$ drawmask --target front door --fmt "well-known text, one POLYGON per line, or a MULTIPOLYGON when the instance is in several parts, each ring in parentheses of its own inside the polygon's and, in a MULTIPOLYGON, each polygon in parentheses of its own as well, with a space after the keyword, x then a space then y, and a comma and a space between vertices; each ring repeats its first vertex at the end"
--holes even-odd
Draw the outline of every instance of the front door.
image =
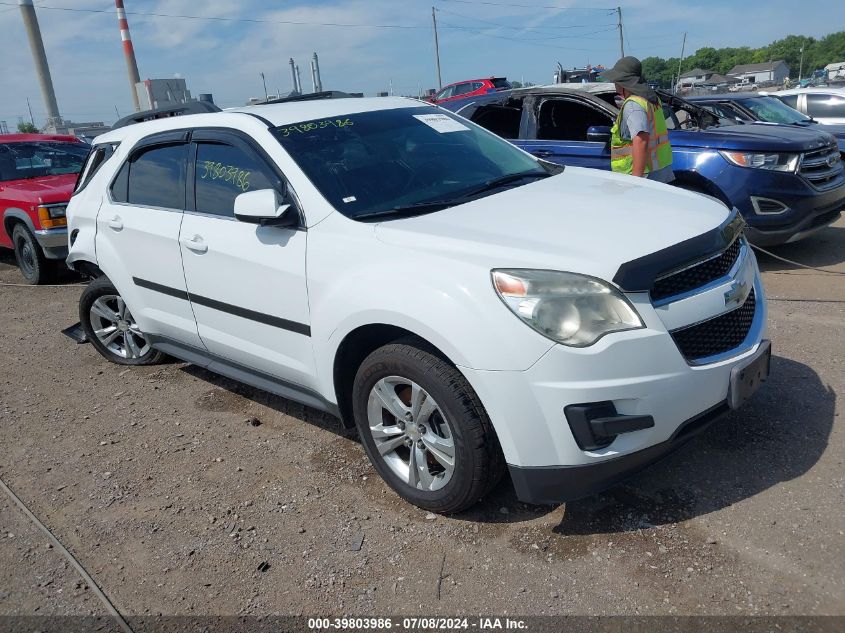
POLYGON ((559 164, 610 170, 610 152, 608 143, 587 141, 587 130, 594 126, 609 126, 614 123, 609 115, 588 103, 584 103, 574 98, 548 98, 538 99, 536 120, 529 125, 526 136, 517 143, 521 148, 542 159, 559 164))
POLYGON ((314 361, 310 335, 310 321, 305 273, 306 231, 239 222, 234 216, 234 199, 240 193, 270 188, 280 190, 283 177, 267 158, 244 136, 235 132, 198 130, 192 136, 193 169, 189 175, 188 206, 179 237, 188 291, 202 341, 211 353, 240 365, 304 387, 314 387, 314 361))
POLYGON ((140 142, 120 169, 99 211, 97 218, 96 248, 98 263, 114 284, 142 330, 149 335, 166 337, 196 347, 202 347, 188 299, 178 239, 186 198, 186 179, 189 147, 186 141, 187 133, 172 132, 153 136, 140 142))

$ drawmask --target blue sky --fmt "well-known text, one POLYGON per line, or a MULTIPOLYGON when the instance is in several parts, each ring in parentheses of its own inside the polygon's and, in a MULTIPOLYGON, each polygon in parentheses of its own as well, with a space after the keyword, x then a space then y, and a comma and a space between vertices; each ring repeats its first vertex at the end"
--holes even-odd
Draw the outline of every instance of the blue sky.
MULTIPOLYGON (((373 93, 393 87, 395 94, 409 94, 436 85, 431 16, 432 4, 438 9, 443 84, 478 76, 503 75, 511 79, 548 83, 558 60, 567 68, 589 63, 613 65, 619 54, 615 12, 596 10, 606 3, 557 0, 315 0, 309 2, 253 0, 125 0, 141 78, 185 77, 193 93, 211 92, 222 107, 241 105, 251 96, 264 96, 259 73, 265 72, 269 92, 291 90, 288 59, 293 56, 300 66, 304 88, 310 89, 309 59, 315 50, 320 56, 324 88, 373 93), (259 20, 251 22, 142 16, 131 12, 259 20), (385 25, 404 28, 299 25, 285 22, 385 25)), ((677 57, 684 31, 688 31, 687 54, 702 46, 759 46, 792 33, 818 37, 845 27, 845 2, 833 0, 766 0, 728 1, 611 0, 607 5, 622 5, 627 55, 677 57)), ((131 109, 131 97, 113 3, 108 0, 35 0, 62 117, 77 121, 102 120, 108 123, 131 109), (86 9, 102 13, 58 9, 86 9)), ((25 97, 29 97, 37 124, 43 123, 45 109, 33 70, 32 59, 16 0, 0 0, 0 55, 3 61, 0 118, 15 128, 19 116, 28 115, 25 97)))

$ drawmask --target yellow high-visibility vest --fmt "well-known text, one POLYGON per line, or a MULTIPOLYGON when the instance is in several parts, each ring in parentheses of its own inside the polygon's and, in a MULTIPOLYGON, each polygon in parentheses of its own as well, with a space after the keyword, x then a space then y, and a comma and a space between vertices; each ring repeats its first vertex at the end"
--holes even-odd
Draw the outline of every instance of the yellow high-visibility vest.
POLYGON ((648 159, 646 163, 644 173, 655 171, 672 164, 672 154, 665 120, 661 104, 655 105, 644 98, 632 95, 626 98, 611 130, 611 168, 612 172, 631 174, 633 167, 633 141, 622 137, 620 133, 624 106, 628 101, 632 101, 640 105, 646 111, 649 128, 648 159))

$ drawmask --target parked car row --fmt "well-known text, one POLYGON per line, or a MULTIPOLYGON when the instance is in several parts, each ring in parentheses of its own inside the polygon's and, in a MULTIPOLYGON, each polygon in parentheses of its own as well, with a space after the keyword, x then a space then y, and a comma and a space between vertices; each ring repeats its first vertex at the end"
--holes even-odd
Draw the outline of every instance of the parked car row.
MULTIPOLYGON (((663 102, 673 153, 673 167, 677 186, 717 198, 729 208, 738 209, 747 223, 746 234, 752 243, 764 246, 795 241, 806 237, 835 221, 845 206, 845 172, 836 138, 814 126, 775 126, 753 122, 736 126, 734 114, 725 119, 719 112, 658 90, 663 102)), ((609 128, 618 114, 614 84, 593 84, 555 85, 500 92, 446 102, 444 107, 490 130, 540 158, 560 164, 610 170, 609 128)))

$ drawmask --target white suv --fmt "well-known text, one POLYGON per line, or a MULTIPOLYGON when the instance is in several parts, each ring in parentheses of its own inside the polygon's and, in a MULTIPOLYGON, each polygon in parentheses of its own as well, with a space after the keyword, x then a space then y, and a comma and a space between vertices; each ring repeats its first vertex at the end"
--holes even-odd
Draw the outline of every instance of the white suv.
POLYGON ((407 501, 432 511, 455 512, 474 504, 508 469, 520 500, 540 503, 566 501, 598 491, 667 452, 750 395, 767 374, 771 346, 764 338, 766 306, 755 258, 742 235, 742 218, 709 198, 641 179, 544 163, 458 116, 417 100, 378 98, 284 103, 150 121, 98 136, 68 209, 71 267, 95 278, 81 296, 79 316, 90 341, 108 360, 127 365, 151 364, 166 354, 334 414, 357 429, 376 471, 407 501))

